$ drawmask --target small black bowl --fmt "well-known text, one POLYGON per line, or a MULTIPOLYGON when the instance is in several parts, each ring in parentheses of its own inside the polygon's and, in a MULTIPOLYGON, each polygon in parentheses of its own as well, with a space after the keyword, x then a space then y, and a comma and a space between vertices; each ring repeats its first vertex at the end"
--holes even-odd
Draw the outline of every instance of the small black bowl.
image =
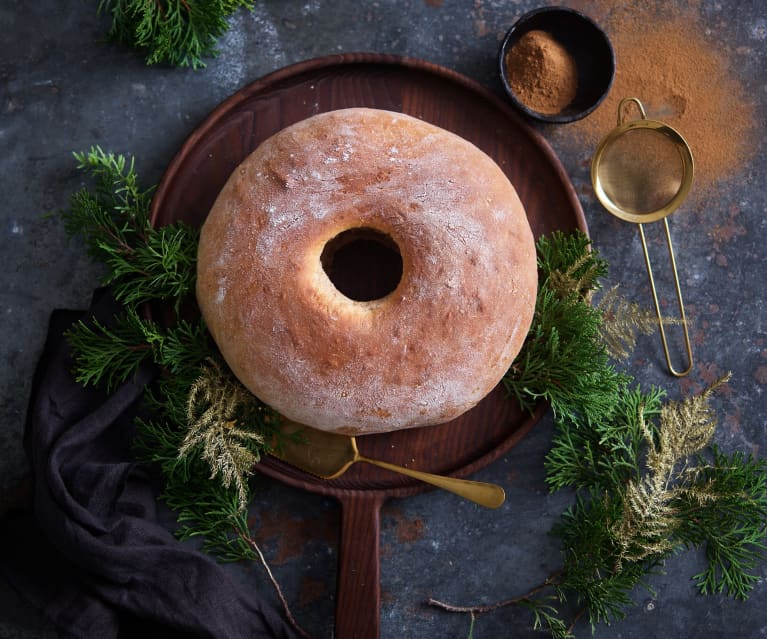
POLYGON ((611 88, 615 70, 615 55, 611 44, 606 34, 593 20, 574 10, 564 7, 543 7, 524 14, 508 31, 500 47, 499 60, 501 81, 511 101, 518 109, 531 118, 548 123, 566 123, 578 120, 588 115, 601 103, 611 88), (546 114, 535 111, 518 98, 510 85, 505 62, 506 54, 519 40, 523 35, 534 30, 546 31, 567 50, 574 59, 578 72, 578 85, 576 95, 570 104, 561 112, 554 114, 546 114))

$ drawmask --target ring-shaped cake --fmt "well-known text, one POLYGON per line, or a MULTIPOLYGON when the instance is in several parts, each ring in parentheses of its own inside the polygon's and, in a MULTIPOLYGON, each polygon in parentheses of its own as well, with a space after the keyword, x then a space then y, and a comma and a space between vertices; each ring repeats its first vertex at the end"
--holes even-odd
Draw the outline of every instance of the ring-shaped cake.
POLYGON ((523 344, 533 317, 537 285, 536 257, 533 236, 520 199, 503 171, 488 155, 461 137, 411 116, 370 108, 350 108, 320 114, 289 126, 261 143, 234 171, 217 198, 202 228, 198 254, 197 300, 209 330, 232 372, 253 394, 291 420, 325 430, 354 434, 375 433, 447 422, 473 407, 499 383, 523 344))

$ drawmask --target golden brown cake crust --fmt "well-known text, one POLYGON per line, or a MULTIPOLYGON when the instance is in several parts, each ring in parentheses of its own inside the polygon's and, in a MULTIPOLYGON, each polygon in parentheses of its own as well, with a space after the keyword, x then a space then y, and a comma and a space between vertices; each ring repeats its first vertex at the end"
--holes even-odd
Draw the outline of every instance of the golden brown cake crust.
POLYGON ((235 375, 256 396, 292 420, 326 430, 362 434, 442 423, 458 416, 479 402, 500 380, 521 347, 532 319, 537 283, 534 240, 518 195, 499 167, 486 154, 458 136, 411 117, 390 111, 356 108, 323 113, 286 128, 261 144, 233 173, 219 195, 202 230, 198 258, 197 298, 210 332, 235 375), (342 232, 354 228, 376 229, 394 240, 402 257, 402 277, 395 291, 380 299, 354 302, 336 289, 319 261, 325 244, 342 232))

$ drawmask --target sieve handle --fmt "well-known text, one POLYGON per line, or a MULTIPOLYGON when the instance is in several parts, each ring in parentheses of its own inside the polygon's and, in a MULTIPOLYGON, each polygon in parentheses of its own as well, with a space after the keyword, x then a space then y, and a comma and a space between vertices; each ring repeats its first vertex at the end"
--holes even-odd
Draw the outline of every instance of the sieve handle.
POLYGON ((693 358, 688 328, 673 248, 667 218, 663 219, 670 260, 672 268, 679 310, 684 336, 688 365, 683 371, 679 371, 672 366, 667 339, 664 328, 664 320, 661 312, 645 235, 642 223, 638 224, 644 255, 658 322, 664 352, 668 368, 672 375, 679 377, 686 376, 693 368, 693 358))
POLYGON ((647 119, 646 112, 642 103, 637 97, 624 97, 619 103, 617 111, 617 123, 619 127, 622 126, 625 120, 624 115, 624 109, 626 104, 630 102, 634 103, 638 109, 641 117, 640 119, 647 119))

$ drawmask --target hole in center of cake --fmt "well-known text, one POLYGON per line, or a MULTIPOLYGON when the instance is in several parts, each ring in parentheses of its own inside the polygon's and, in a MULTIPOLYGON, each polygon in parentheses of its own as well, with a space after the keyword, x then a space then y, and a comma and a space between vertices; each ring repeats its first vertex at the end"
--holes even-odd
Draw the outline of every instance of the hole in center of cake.
POLYGON ((357 301, 369 301, 381 299, 396 289, 402 277, 403 267, 402 257, 397 244, 390 236, 375 229, 362 227, 344 231, 333 238, 325 245, 320 258, 324 271, 337 289, 348 298, 357 301))

